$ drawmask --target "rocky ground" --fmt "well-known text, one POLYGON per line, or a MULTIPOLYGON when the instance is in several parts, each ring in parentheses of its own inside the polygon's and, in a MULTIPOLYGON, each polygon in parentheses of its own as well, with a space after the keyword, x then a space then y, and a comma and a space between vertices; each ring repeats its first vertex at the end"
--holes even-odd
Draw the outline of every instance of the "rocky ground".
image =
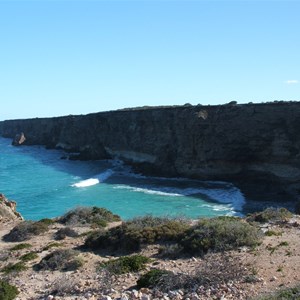
MULTIPOLYGON (((55 232, 64 225, 56 223, 50 226, 50 230, 43 235, 35 236, 25 242, 31 244, 32 248, 15 251, 9 250, 14 246, 21 243, 3 242, 2 237, 8 233, 20 220, 2 220, 0 224, 0 269, 9 264, 18 262, 20 257, 29 252, 36 252, 39 256, 32 261, 27 262, 28 270, 20 272, 0 275, 14 285, 18 287, 19 291, 18 299, 100 299, 104 300, 117 299, 127 300, 132 299, 148 300, 153 299, 188 299, 192 300, 203 299, 251 299, 263 294, 273 292, 278 289, 297 285, 300 281, 300 219, 298 215, 282 226, 267 224, 261 226, 263 231, 272 230, 280 235, 265 236, 261 245, 254 249, 242 248, 236 251, 220 254, 210 254, 202 258, 195 257, 170 260, 157 257, 159 245, 152 245, 143 250, 142 254, 152 258, 152 262, 147 265, 147 269, 137 273, 110 276, 98 267, 101 262, 116 258, 117 257, 86 251, 81 251, 80 256, 84 262, 82 267, 75 271, 62 272, 58 271, 35 271, 31 268, 54 249, 44 250, 45 246, 55 241, 54 236, 55 232), (164 269, 183 274, 192 274, 205 269, 209 277, 213 274, 217 277, 232 276, 232 280, 225 284, 212 282, 211 286, 199 286, 193 291, 187 292, 183 289, 169 291, 164 293, 144 288, 139 290, 135 287, 137 280, 141 274, 153 268, 164 269), (239 278, 239 274, 244 271, 247 279, 239 278), (225 270, 230 267, 231 271, 225 270)), ((86 237, 82 235, 76 238, 68 237, 61 241, 61 248, 79 248, 84 242, 86 237)), ((80 234, 91 230, 91 228, 81 226, 74 228, 80 234)))

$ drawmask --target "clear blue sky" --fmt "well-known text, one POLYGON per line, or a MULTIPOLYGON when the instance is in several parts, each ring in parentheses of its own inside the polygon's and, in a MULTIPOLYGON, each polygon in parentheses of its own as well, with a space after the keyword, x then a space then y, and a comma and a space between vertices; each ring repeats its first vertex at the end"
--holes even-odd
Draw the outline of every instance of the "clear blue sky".
POLYGON ((125 1, 24 1, 0 0, 0 120, 6 119, 81 114, 130 107, 149 105, 206 104, 220 104, 235 100, 240 103, 279 100, 300 100, 300 1, 125 1))

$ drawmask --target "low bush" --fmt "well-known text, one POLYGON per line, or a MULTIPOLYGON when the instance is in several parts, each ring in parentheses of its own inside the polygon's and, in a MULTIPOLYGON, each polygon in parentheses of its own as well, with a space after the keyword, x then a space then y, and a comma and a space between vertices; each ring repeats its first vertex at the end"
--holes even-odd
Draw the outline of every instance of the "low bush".
POLYGON ((75 250, 69 249, 61 249, 53 252, 44 257, 39 263, 34 266, 34 269, 38 271, 41 270, 54 270, 67 271, 71 271, 75 270, 79 268, 83 265, 83 261, 79 258, 79 252, 75 250))
POLYGON ((179 240, 183 237, 184 233, 189 227, 186 221, 146 216, 147 217, 137 218, 130 221, 124 222, 119 226, 112 228, 107 231, 99 231, 92 234, 86 239, 85 245, 94 250, 111 248, 109 249, 125 251, 130 253, 141 249, 142 246, 150 244, 171 241, 175 242, 179 240))
POLYGON ((48 231, 48 226, 47 224, 43 222, 23 221, 23 222, 14 227, 10 232, 3 237, 3 240, 7 242, 19 242, 27 240, 31 238, 32 236, 39 235, 48 231))
MULTIPOLYGON (((76 279, 69 276, 65 274, 62 275, 55 280, 54 280, 51 285, 51 290, 50 292, 52 295, 63 296, 69 295, 73 296, 78 293, 78 284, 80 284, 76 279)), ((64 297, 60 298, 58 299, 64 299, 64 297)))
POLYGON ((293 214, 285 208, 268 208, 263 211, 254 213, 248 216, 246 219, 249 222, 270 223, 268 222, 275 223, 280 223, 285 222, 292 218, 293 214))
POLYGON ((59 247, 63 246, 64 244, 56 242, 51 242, 53 243, 50 243, 42 249, 42 251, 46 251, 52 248, 59 247))
POLYGON ((171 259, 175 259, 182 254, 183 250, 183 247, 180 245, 176 243, 177 244, 172 244, 162 245, 159 249, 159 253, 158 253, 160 257, 171 259))
POLYGON ((225 217, 216 217, 218 218, 206 219, 201 219, 197 224, 186 231, 185 236, 179 243, 183 247, 183 251, 195 255, 202 255, 210 251, 222 251, 236 249, 242 246, 254 247, 260 242, 261 235, 258 229, 239 218, 225 217))
POLYGON ((56 222, 52 219, 48 218, 44 218, 40 220, 37 222, 42 223, 46 225, 49 226, 55 223, 56 222))
POLYGON ((16 298, 19 293, 19 292, 16 286, 11 285, 7 282, 6 281, 0 280, 0 300, 12 300, 16 298))
POLYGON ((27 270, 28 269, 26 265, 25 266, 24 262, 19 262, 15 264, 10 263, 6 266, 1 269, 1 273, 2 272, 6 274, 12 273, 12 272, 16 273, 27 270))
POLYGON ((297 286, 292 288, 286 288, 276 292, 276 293, 273 294, 260 297, 257 298, 257 300, 299 300, 300 298, 300 285, 297 286))
POLYGON ((149 271, 140 277, 137 282, 137 287, 140 288, 152 288, 159 285, 159 284, 163 279, 164 278, 172 276, 173 273, 170 271, 158 269, 154 269, 149 271))
POLYGON ((268 236, 282 236, 282 232, 280 231, 269 230, 265 232, 265 235, 268 236))
POLYGON ((37 253, 33 252, 29 252, 29 253, 22 255, 20 258, 21 261, 25 262, 29 261, 34 260, 37 258, 38 258, 38 257, 37 253))
POLYGON ((24 249, 31 248, 32 246, 31 244, 27 243, 20 243, 22 244, 18 244, 8 250, 12 251, 16 251, 24 249))
POLYGON ((146 267, 146 263, 150 262, 151 260, 147 257, 140 255, 135 255, 131 256, 127 256, 121 257, 115 260, 111 260, 100 265, 101 268, 106 268, 110 273, 115 274, 123 274, 131 272, 137 272, 144 269, 146 267))
POLYGON ((59 229, 55 234, 54 237, 56 240, 61 240, 66 238, 67 237, 78 237, 79 235, 76 231, 68 227, 67 227, 59 229))
POLYGON ((210 288, 217 292, 222 284, 230 282, 232 283, 237 281, 246 280, 247 276, 249 276, 249 272, 238 258, 227 255, 210 254, 206 256, 205 260, 199 265, 197 269, 189 270, 185 273, 174 273, 170 271, 156 269, 152 270, 141 276, 137 282, 137 286, 140 288, 145 287, 149 287, 163 292, 167 292, 171 290, 176 290, 183 289, 187 292, 195 292, 199 287, 210 288))
POLYGON ((114 214, 108 210, 104 208, 92 207, 79 207, 68 212, 58 220, 60 222, 67 225, 85 224, 89 224, 93 226, 94 227, 104 227, 106 226, 108 222, 113 222, 122 220, 119 216, 114 214))

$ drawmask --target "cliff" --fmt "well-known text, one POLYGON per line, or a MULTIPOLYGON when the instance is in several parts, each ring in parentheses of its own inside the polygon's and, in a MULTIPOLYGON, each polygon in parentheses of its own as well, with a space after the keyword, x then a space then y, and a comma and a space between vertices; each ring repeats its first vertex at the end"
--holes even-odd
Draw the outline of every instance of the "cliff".
POLYGON ((13 220, 14 221, 19 220, 23 220, 23 218, 20 213, 16 211, 16 202, 12 201, 9 201, 4 195, 0 193, 0 222, 5 221, 9 221, 13 220))
POLYGON ((0 122, 0 134, 5 137, 13 138, 17 134, 23 131, 26 138, 25 145, 44 145, 50 148, 61 148, 67 151, 79 153, 78 159, 102 159, 116 157, 122 159, 144 173, 165 176, 181 176, 209 180, 230 180, 242 184, 246 182, 259 182, 262 189, 273 187, 278 192, 293 198, 297 197, 300 189, 300 108, 300 102, 277 102, 262 104, 247 104, 241 105, 231 104, 216 106, 196 106, 160 107, 133 109, 97 113, 86 115, 16 120, 9 120, 0 122))

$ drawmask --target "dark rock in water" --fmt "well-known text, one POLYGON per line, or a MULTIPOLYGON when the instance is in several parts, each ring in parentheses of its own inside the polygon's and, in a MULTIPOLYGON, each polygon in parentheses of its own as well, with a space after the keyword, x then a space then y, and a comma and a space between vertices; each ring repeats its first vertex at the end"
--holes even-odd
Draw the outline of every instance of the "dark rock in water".
POLYGON ((16 211, 16 202, 12 201, 9 201, 4 195, 0 193, 0 221, 20 220, 23 220, 23 218, 20 213, 16 211))
POLYGON ((285 201, 300 198, 300 102, 279 102, 255 104, 239 104, 232 102, 226 105, 200 106, 148 107, 96 113, 85 115, 17 120, 9 120, 0 122, 0 134, 5 137, 14 137, 17 132, 24 131, 26 135, 26 145, 44 145, 48 148, 59 148, 71 153, 70 159, 92 160, 112 158, 120 159, 133 166, 139 172, 161 176, 177 176, 205 180, 218 180, 236 182, 249 195, 254 188, 254 195, 265 191, 267 186, 272 192, 272 196, 285 201))
POLYGON ((12 145, 16 146, 20 146, 21 145, 25 142, 26 138, 23 132, 22 133, 16 134, 13 141, 12 140, 12 145))

